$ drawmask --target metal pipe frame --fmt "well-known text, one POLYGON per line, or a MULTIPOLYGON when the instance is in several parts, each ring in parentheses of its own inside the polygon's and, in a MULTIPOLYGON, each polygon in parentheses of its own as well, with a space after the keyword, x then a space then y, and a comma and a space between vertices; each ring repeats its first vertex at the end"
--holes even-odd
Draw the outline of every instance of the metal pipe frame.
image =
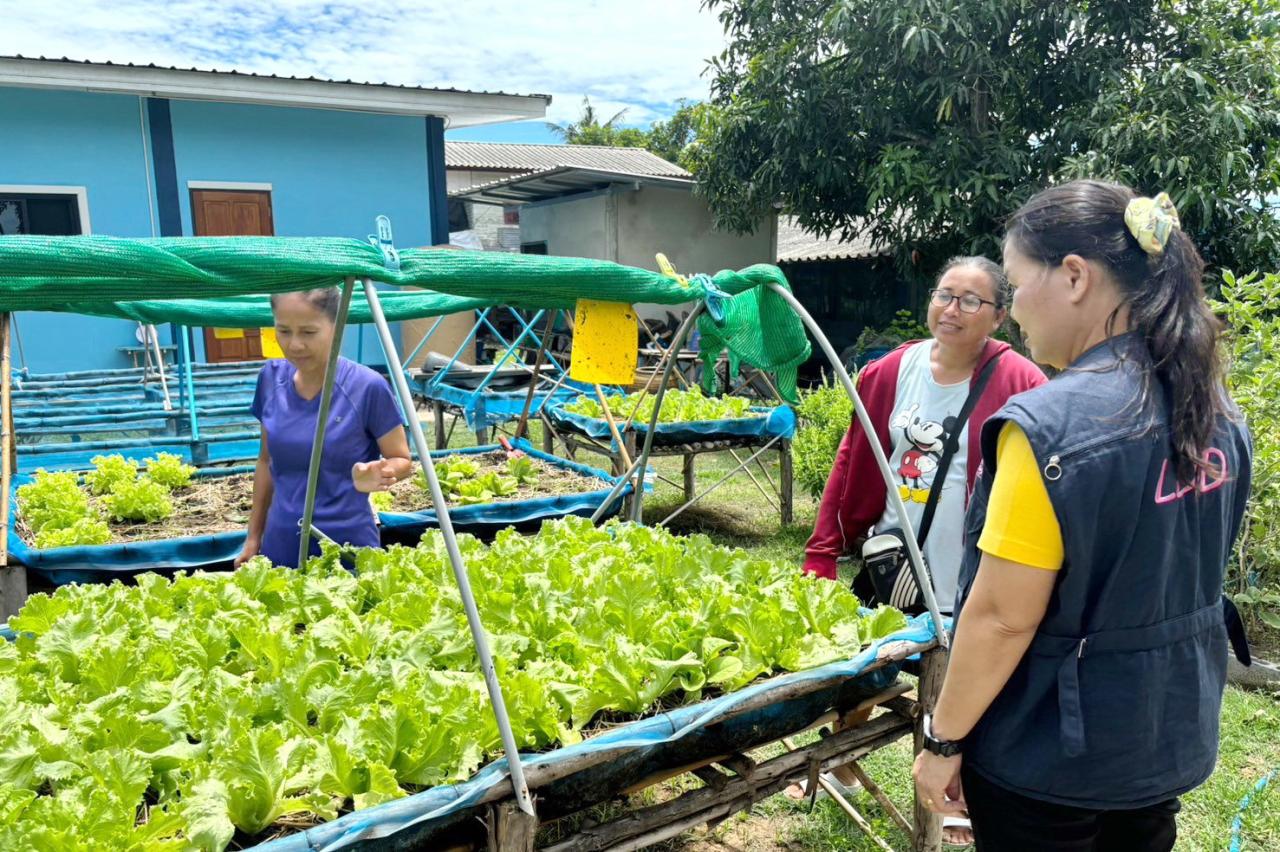
POLYGON ((192 442, 200 441, 198 416, 197 416, 191 347, 190 342, 190 329, 185 326, 179 326, 179 335, 181 346, 181 355, 183 363, 183 380, 186 391, 191 438, 192 442))
MULTIPOLYGON (((440 530, 458 587, 501 736, 517 803, 522 811, 531 816, 535 813, 486 634, 478 610, 448 510, 420 420, 417 416, 405 375, 375 287, 371 282, 364 282, 364 289, 394 387, 406 414, 410 433, 427 481, 440 530)), ((349 302, 351 286, 345 296, 349 302)))
POLYGON ((480 311, 476 321, 468 334, 460 344, 454 354, 444 368, 436 371, 427 384, 430 388, 442 383, 449 372, 458 361, 465 349, 472 344, 486 316, 491 309, 487 307, 480 311))
POLYGON ((879 442, 869 438, 877 433, 852 380, 829 340, 807 310, 790 291, 772 281, 766 285, 783 299, 801 319, 819 345, 854 405, 856 414, 871 447, 874 457, 887 486, 887 499, 895 506, 901 525, 912 570, 934 624, 935 632, 942 647, 949 647, 949 640, 936 600, 930 578, 926 572, 914 529, 907 514, 886 456, 879 442))
POLYGON ((315 499, 321 463, 328 416, 331 405, 337 365, 353 292, 355 288, 355 278, 349 277, 344 280, 341 299, 335 322, 335 328, 327 363, 321 394, 308 473, 303 516, 300 531, 300 546, 297 566, 302 567, 309 556, 315 506, 315 499))

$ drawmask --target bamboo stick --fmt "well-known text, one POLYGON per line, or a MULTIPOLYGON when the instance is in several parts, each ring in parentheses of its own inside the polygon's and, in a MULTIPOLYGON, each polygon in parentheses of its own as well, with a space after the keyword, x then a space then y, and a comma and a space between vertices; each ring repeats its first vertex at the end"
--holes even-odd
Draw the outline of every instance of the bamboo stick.
POLYGON ((597 399, 601 406, 614 441, 618 444, 618 452, 622 459, 624 471, 631 467, 632 461, 612 413, 605 397, 599 384, 595 384, 594 388, 597 399))
POLYGON ((555 321, 559 314, 559 309, 549 311, 545 328, 537 349, 529 388, 514 436, 518 439, 524 436, 528 425, 528 419, 539 380, 541 367, 547 346, 547 340, 553 330, 555 321))

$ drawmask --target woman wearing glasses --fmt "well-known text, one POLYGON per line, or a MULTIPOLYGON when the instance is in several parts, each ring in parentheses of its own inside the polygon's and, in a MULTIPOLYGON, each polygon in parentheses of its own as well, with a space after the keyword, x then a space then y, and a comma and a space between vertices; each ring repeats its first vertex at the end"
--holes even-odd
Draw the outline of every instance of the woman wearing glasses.
MULTIPOLYGON (((1007 318, 1008 282, 1000 266, 983 257, 956 257, 945 265, 930 296, 927 319, 932 339, 907 343, 865 368, 858 377, 858 387, 896 480, 913 529, 918 529, 935 480, 945 444, 973 386, 990 361, 997 359, 966 423, 959 424, 958 447, 945 472, 923 552, 932 576, 935 594, 942 612, 951 612, 960 564, 965 502, 980 460, 979 436, 981 424, 1013 395, 1044 383, 1044 375, 1034 364, 991 336, 1007 318)), ((856 417, 842 442, 822 497, 813 535, 807 543, 804 570, 835 580, 837 558, 852 551, 869 534, 903 528, 895 506, 887 500, 886 486, 856 417)), ((857 584, 862 597, 870 598, 870 585, 857 584)))
MULTIPOLYGON (((984 257, 956 257, 944 266, 929 299, 927 318, 931 339, 909 342, 866 367, 858 376, 858 388, 894 475, 913 530, 919 530, 932 489, 940 488, 922 550, 941 612, 951 613, 961 563, 965 509, 980 457, 979 437, 982 423, 1013 395, 1045 383, 1045 375, 1031 362, 991 336, 1006 319, 1010 287, 1001 267, 984 257), (937 481, 946 442, 957 431, 954 453, 937 481), (978 393, 966 422, 956 424, 972 390, 978 393)), ((886 484, 856 417, 842 441, 822 498, 813 534, 806 545, 804 571, 835 580, 837 558, 856 549, 868 536, 904 528, 895 506, 887 500, 886 484)), ((947 819, 944 835, 949 844, 969 843, 972 838, 965 819, 947 819)), ((866 603, 876 596, 865 570, 855 580, 854 589, 866 603)), ((841 767, 828 779, 851 785, 857 781, 841 767)), ((795 784, 787 793, 794 798, 804 797, 804 787, 795 784)))

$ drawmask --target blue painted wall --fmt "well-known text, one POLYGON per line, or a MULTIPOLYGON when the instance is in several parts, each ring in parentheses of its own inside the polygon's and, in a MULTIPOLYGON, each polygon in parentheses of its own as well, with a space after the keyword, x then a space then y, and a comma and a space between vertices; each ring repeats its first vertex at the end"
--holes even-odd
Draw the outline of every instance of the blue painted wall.
MULTIPOLYGON (((6 128, 3 154, 0 158, 0 185, 85 186, 92 233, 134 237, 152 236, 139 99, 131 96, 0 88, 0 125, 6 128)), ((14 353, 16 363, 20 353, 32 370, 57 372, 85 368, 86 364, 102 367, 127 366, 127 360, 115 347, 135 344, 134 323, 64 314, 21 312, 15 316, 23 350, 14 353)))
MULTIPOLYGON (((189 181, 270 183, 276 236, 342 236, 364 239, 372 232, 376 215, 385 214, 391 218, 398 247, 429 245, 430 234, 426 124, 422 118, 221 103, 172 101, 170 106, 182 217, 185 233, 194 233, 189 181)), ((365 331, 366 345, 358 352, 358 331, 353 328, 344 341, 344 354, 354 360, 359 354, 365 363, 383 363, 373 328, 365 331)), ((399 326, 392 327, 399 345, 399 326)))
MULTIPOLYGON (((398 247, 429 245, 431 230, 427 122, 422 118, 192 101, 170 101, 169 106, 183 234, 194 234, 188 181, 271 183, 275 234, 282 236, 344 236, 365 239, 378 213, 391 216, 398 247)), ((20 133, 6 135, 6 155, 0 159, 0 184, 86 185, 92 233, 144 238, 154 234, 148 194, 154 205, 154 178, 145 170, 150 151, 143 98, 124 96, 0 88, 0 125, 22 128, 20 133)), ((120 367, 128 363, 115 347, 134 344, 134 323, 46 313, 23 313, 18 318, 27 365, 33 372, 120 367)), ((363 348, 356 328, 348 331, 343 354, 372 364, 383 362, 374 329, 365 328, 363 348)), ((196 359, 204 359, 202 334, 196 333, 196 359)), ((392 326, 398 344, 399 325, 392 326)))

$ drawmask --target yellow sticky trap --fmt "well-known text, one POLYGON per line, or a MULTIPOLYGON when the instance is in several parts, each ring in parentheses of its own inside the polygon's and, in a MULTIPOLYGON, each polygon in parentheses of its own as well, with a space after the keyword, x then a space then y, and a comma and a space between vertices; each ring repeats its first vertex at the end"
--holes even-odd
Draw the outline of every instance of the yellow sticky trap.
POLYGON ((244 339, 244 330, 240 328, 221 328, 215 327, 213 330, 215 339, 221 340, 244 339))
POLYGON ((589 384, 631 385, 634 381, 638 354, 638 327, 636 315, 631 305, 620 303, 581 299, 576 304, 570 370, 570 379, 589 384))
POLYGON ((265 327, 260 330, 261 349, 264 358, 271 359, 279 359, 284 358, 284 354, 279 344, 273 327, 265 327))

